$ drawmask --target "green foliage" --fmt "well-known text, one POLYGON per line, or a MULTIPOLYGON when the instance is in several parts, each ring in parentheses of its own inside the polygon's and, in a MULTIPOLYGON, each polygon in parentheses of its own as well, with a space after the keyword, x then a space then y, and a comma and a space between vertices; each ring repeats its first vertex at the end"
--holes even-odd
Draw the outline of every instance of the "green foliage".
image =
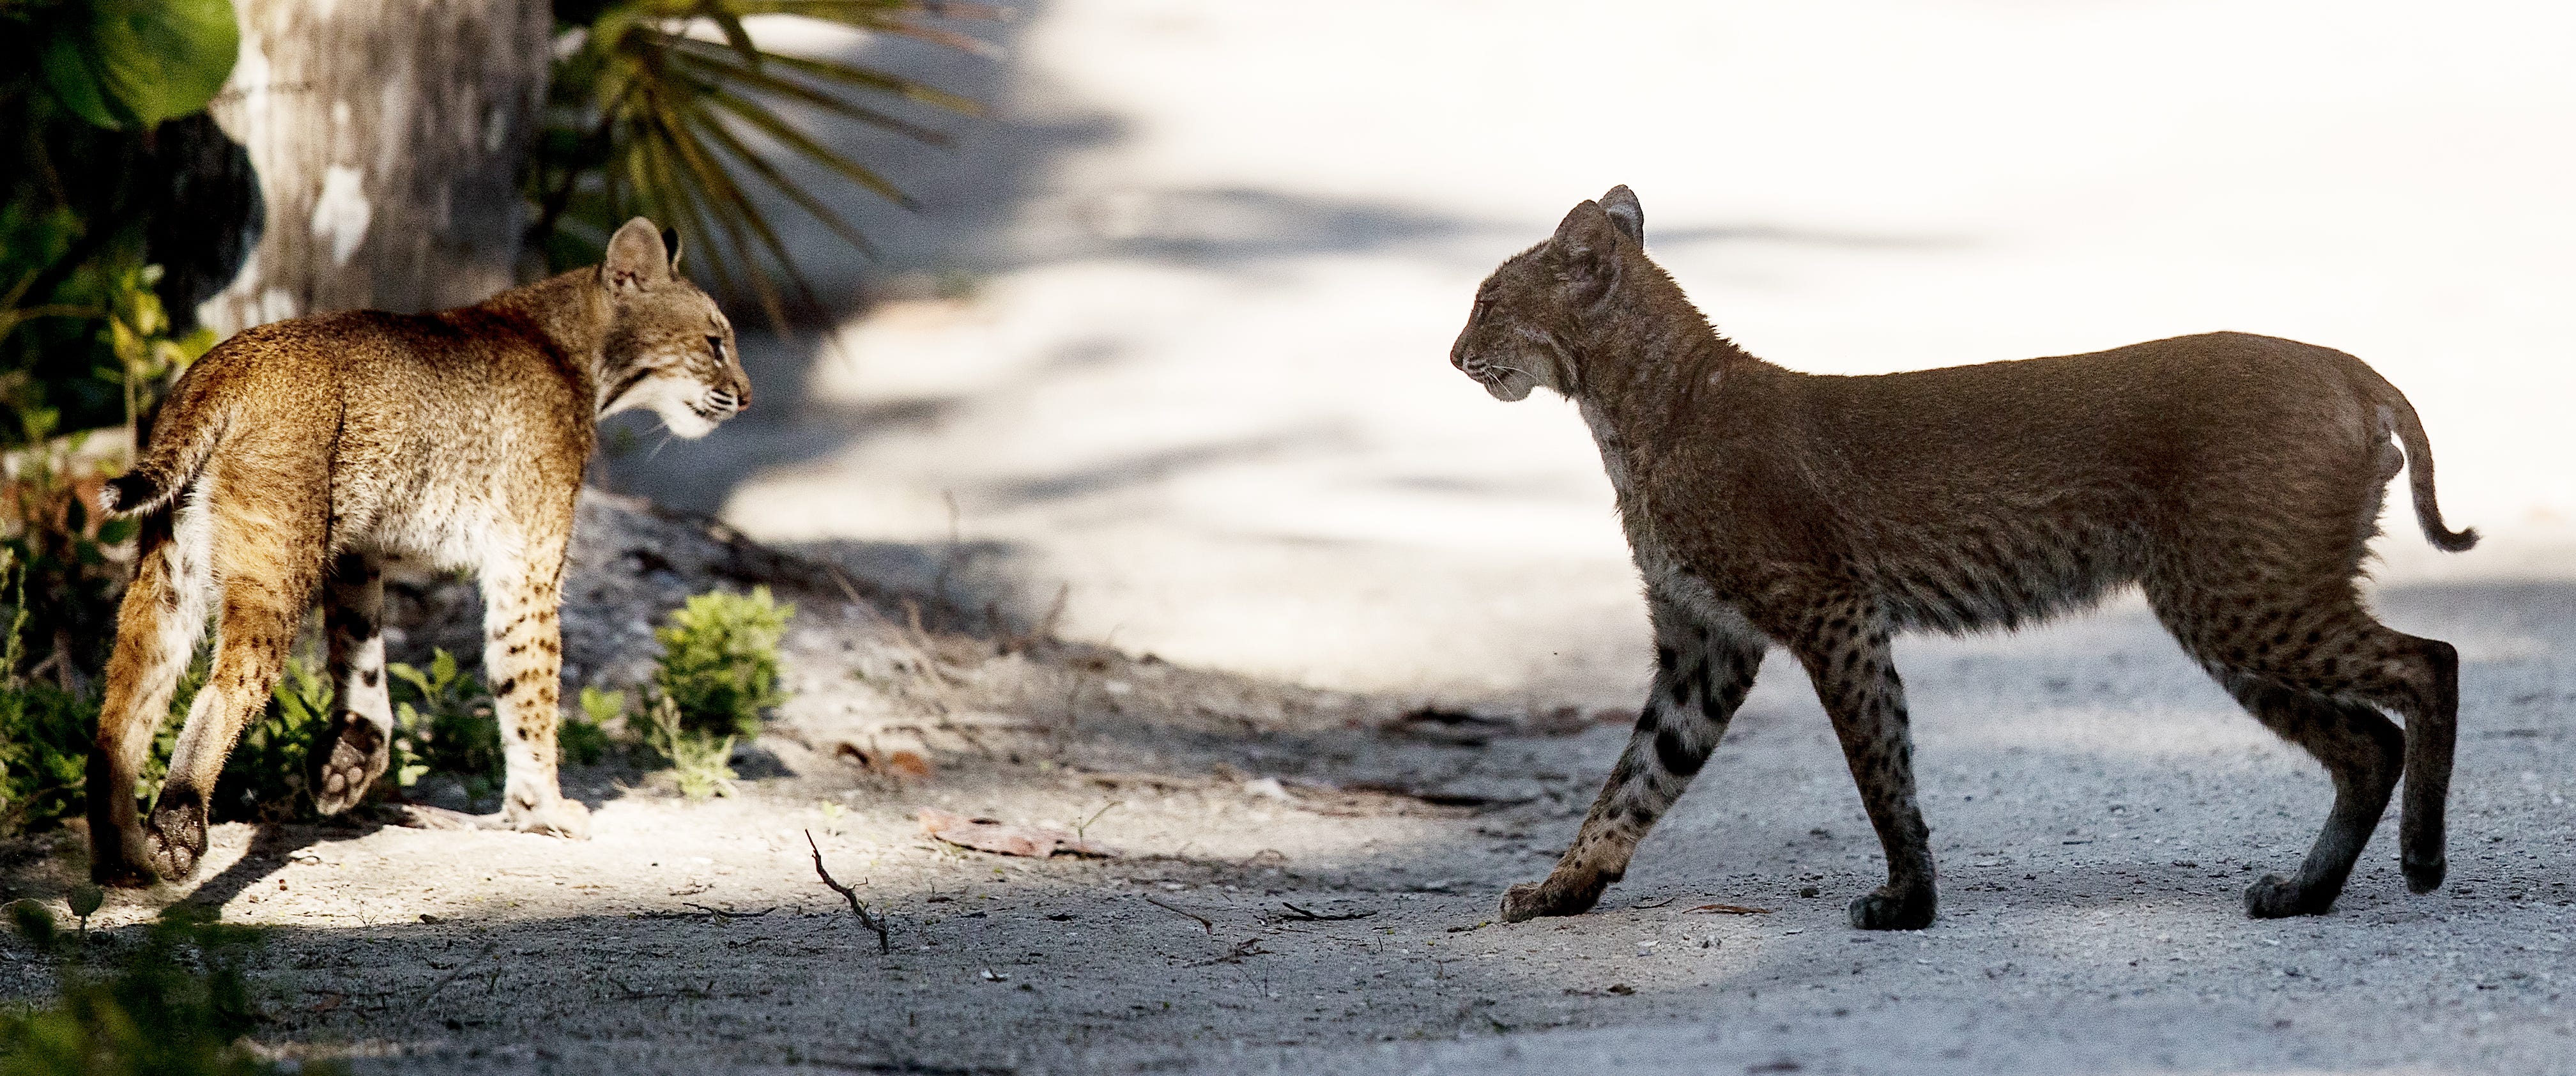
POLYGON ((97 111, 104 108, 147 128, 170 115, 197 110, 229 71, 234 50, 232 16, 227 0, 21 0, 0 4, 0 214, 0 429, 0 450, 14 450, 10 479, 0 481, 0 538, 27 572, 28 639, 57 687, 80 694, 107 654, 118 577, 103 552, 133 537, 132 521, 95 521, 86 502, 103 461, 76 462, 82 440, 56 435, 121 422, 131 428, 176 372, 213 343, 210 332, 178 332, 156 292, 162 270, 146 263, 156 183, 166 183, 150 130, 107 130, 126 122, 97 111), (200 46, 175 40, 192 26, 211 34, 200 46))
POLYGON ((729 734, 720 740, 710 733, 685 729, 679 709, 670 697, 657 698, 648 710, 648 722, 644 730, 645 744, 671 764, 680 794, 692 802, 701 802, 713 796, 733 796, 738 791, 733 782, 739 775, 728 766, 735 737, 729 734))
POLYGON ((463 671, 452 654, 436 648, 427 671, 402 663, 389 663, 396 695, 392 772, 399 786, 410 787, 430 772, 445 772, 459 777, 469 796, 479 799, 500 788, 505 762, 489 691, 480 678, 463 671))
POLYGON ((238 50, 238 32, 230 0, 87 0, 59 5, 47 33, 41 63, 45 82, 55 98, 80 117, 102 128, 146 128, 203 109, 230 75, 238 50))
POLYGON ((783 699, 778 687, 778 645, 795 607, 776 603, 766 586, 756 587, 747 595, 715 590, 692 597, 654 633, 665 649, 658 661, 653 684, 662 697, 676 704, 680 722, 691 730, 737 735, 758 735, 763 712, 783 699))
POLYGON ((68 693, 51 684, 39 683, 0 684, 0 832, 14 832, 77 814, 83 809, 87 756, 97 714, 95 698, 68 693))
POLYGON ((49 683, 28 681, 20 676, 23 629, 29 618, 23 598, 24 571, 8 549, 0 549, 0 594, 8 600, 0 606, 0 832, 12 832, 77 812, 80 808, 88 745, 95 720, 95 701, 49 683))
MULTIPOLYGON (((121 948, 101 965, 93 963, 89 946, 64 933, 44 905, 23 900, 7 906, 16 927, 41 951, 64 958, 57 997, 41 1008, 0 1012, 0 1076, 254 1076, 280 1071, 239 1044, 258 1020, 242 970, 259 939, 253 929, 217 923, 211 912, 176 906, 149 927, 140 944, 121 948)), ((338 1067, 306 1064, 303 1073, 338 1072, 338 1067)))
MULTIPOLYGON (((162 389, 176 357, 156 345, 171 342, 191 357, 212 343, 211 337, 174 337, 154 290, 161 282, 149 244, 163 209, 170 207, 189 139, 153 129, 166 119, 199 111, 232 68, 237 33, 228 0, 11 0, 0 3, 0 153, 9 163, 0 169, 0 403, 20 418, 0 428, 0 445, 39 444, 50 431, 132 422, 162 389)), ((173 250, 170 255, 184 262, 209 252, 173 250)))
POLYGON ((638 213, 676 229, 722 292, 746 285, 774 321, 783 321, 782 290, 768 272, 773 268, 809 302, 812 296, 771 222, 752 198, 756 187, 775 192, 854 247, 872 252, 862 233, 820 197, 780 169, 778 158, 801 159, 856 187, 911 209, 913 201, 877 171, 817 139, 789 115, 788 107, 829 114, 931 144, 946 145, 948 136, 896 113, 917 104, 968 115, 980 113, 977 103, 877 68, 768 51, 756 45, 743 20, 755 15, 792 15, 979 53, 990 51, 982 41, 933 25, 928 19, 995 18, 998 8, 939 0, 555 0, 560 56, 552 73, 548 110, 524 185, 537 210, 528 236, 558 270, 595 262, 615 226, 638 213), (691 34, 696 29, 713 30, 721 43, 691 34))

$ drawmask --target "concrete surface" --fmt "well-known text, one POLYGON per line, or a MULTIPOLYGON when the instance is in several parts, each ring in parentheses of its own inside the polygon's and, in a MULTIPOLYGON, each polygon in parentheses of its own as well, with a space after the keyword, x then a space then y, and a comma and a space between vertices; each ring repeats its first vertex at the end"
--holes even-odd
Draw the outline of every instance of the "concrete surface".
MULTIPOLYGON (((1441 361, 1477 278, 1583 198, 1624 181, 1644 196, 1650 247, 1721 327, 1756 353, 1802 370, 1868 372, 2070 352, 2219 327, 2283 335, 2360 354, 2409 392, 2434 436, 2446 511, 2490 536, 2475 554, 2442 558, 2393 525, 2380 576, 2394 622, 2455 640, 2469 659, 2453 886, 2430 898, 2406 897, 2379 842, 2337 916, 2271 925, 2237 915, 2239 881, 2296 859, 2325 804, 2319 775, 2229 708, 2133 607, 2012 639, 1916 642, 1903 649, 1946 877, 1943 925, 1921 938, 1863 938, 1839 927, 1840 901, 1879 869, 1848 784, 1803 687, 1774 663, 1743 744, 1731 741, 1613 898, 1733 899, 1815 875, 1834 898, 1728 930, 1716 957, 1686 949, 1701 918, 1628 909, 1494 940, 1455 999, 1461 1044, 1169 1047, 1165 1062, 1206 1071, 2467 1072, 2576 1070, 2559 983, 2568 976, 2570 609, 2576 602, 2576 439, 2566 423, 2576 239, 2576 13, 2552 4, 2096 3, 1380 3, 1275 5, 1093 0, 1033 5, 992 85, 1002 110, 949 156, 916 164, 929 212, 873 221, 895 246, 875 305, 822 338, 769 343, 757 373, 782 401, 705 444, 669 447, 630 487, 720 512, 752 534, 947 583, 1032 614, 1063 588, 1071 633, 1177 659, 1326 687, 1518 701, 1629 705, 1645 679, 1643 619, 1591 445, 1568 407, 1493 404, 1441 361), (1528 1016, 1531 997, 1625 979, 1639 992, 1528 1016), (1478 997, 1525 1014, 1479 1023, 1478 997)), ((1461 922, 1546 861, 1532 855, 1440 905, 1461 922)), ((1315 1010, 1336 1023, 1421 1004, 1381 987, 1315 1010)), ((1584 798, 1617 737, 1595 734, 1566 770, 1584 798)), ((1571 831, 1559 816, 1524 828, 1543 850, 1571 831)))

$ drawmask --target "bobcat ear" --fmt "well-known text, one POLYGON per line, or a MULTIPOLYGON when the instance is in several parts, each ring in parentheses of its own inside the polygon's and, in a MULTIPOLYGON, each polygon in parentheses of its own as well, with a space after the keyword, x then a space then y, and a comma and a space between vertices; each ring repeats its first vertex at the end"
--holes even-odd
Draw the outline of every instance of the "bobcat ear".
POLYGON ((1577 205, 1561 222, 1551 242, 1571 278, 1587 283, 1605 286, 1617 277, 1616 244, 1617 227, 1600 204, 1587 200, 1577 205))
POLYGON ((1625 184, 1612 187, 1600 200, 1600 204, 1618 230, 1632 241, 1643 245, 1643 221, 1642 206, 1635 194, 1625 184))
POLYGON ((669 255, 669 266, 672 276, 678 276, 683 252, 680 234, 674 229, 665 228, 660 233, 669 255))
POLYGON ((602 282, 615 291, 641 290, 667 282, 672 270, 672 260, 661 235, 650 220, 637 216, 622 225, 609 242, 600 271, 602 282))

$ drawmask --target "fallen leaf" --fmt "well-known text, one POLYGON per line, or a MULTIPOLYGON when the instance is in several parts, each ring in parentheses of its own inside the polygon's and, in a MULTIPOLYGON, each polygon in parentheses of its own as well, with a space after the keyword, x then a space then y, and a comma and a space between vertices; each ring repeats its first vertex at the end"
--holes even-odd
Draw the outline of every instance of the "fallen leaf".
POLYGON ((924 833, 932 838, 958 846, 1003 855, 1032 858, 1047 858, 1060 852, 1089 857, 1116 858, 1119 852, 1050 827, 1011 825, 991 819, 970 819, 925 807, 917 813, 924 833))
POLYGON ((848 761, 864 770, 911 778, 926 778, 932 775, 934 767, 922 754, 915 751, 898 749, 881 753, 871 753, 850 742, 843 741, 834 745, 833 756, 848 761))
POLYGON ((1612 985, 1606 989, 1607 993, 1620 996, 1630 996, 1636 993, 1635 989, 1627 984, 1622 983, 1612 985))
POLYGON ((1707 904, 1686 909, 1686 913, 1705 913, 1735 915, 1771 914, 1772 909, 1732 904, 1707 904))
POLYGON ((985 968, 980 973, 980 977, 983 981, 992 982, 1002 982, 1010 979, 1007 974, 998 973, 989 968, 985 968))

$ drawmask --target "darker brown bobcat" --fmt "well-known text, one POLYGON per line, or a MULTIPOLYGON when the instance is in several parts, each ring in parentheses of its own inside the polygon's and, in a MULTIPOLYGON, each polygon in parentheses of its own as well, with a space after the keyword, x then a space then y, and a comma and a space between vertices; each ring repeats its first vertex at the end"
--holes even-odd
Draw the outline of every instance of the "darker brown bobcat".
POLYGON ((415 317, 359 310, 259 326, 232 337, 191 368, 174 388, 143 459, 100 494, 107 511, 145 514, 136 580, 124 598, 88 780, 94 878, 119 885, 187 877, 205 849, 214 781, 243 729, 265 704, 305 611, 321 596, 339 712, 310 759, 314 803, 326 815, 353 807, 386 767, 392 727, 379 631, 382 564, 399 560, 477 571, 486 603, 484 668, 496 700, 506 763, 502 811, 470 823, 569 836, 586 834, 587 810, 558 793, 559 597, 576 496, 601 415, 649 407, 679 436, 700 437, 750 402, 728 322, 708 297, 675 273, 676 252, 640 217, 615 233, 603 264, 509 291, 476 306, 415 317), (148 824, 138 817, 135 776, 213 606, 219 639, 210 677, 194 701, 148 824))
POLYGON ((1922 929, 1935 917, 1934 866, 1915 796, 1906 708, 1888 645, 1894 631, 2005 629, 2084 606, 2135 582, 2165 627, 2257 720, 2314 755, 2330 773, 2336 797, 2321 833, 2295 878, 2266 876, 2245 894, 2256 917, 2323 913, 2333 904, 2404 771, 2400 864, 2411 889, 2426 893, 2444 879, 2444 807, 2454 748, 2458 658, 2452 645, 2388 630, 2366 612, 2355 587, 2389 480, 2410 463, 2415 512, 2429 541, 2446 551, 2468 550, 2476 534, 2445 529, 2435 502, 2432 455, 2414 410, 2395 388, 2351 355, 2281 339, 2218 332, 2096 353, 1869 377, 1812 376, 1764 363, 1721 338, 1642 248, 1642 207, 1622 186, 1574 208, 1551 239, 1508 260, 1483 283, 1451 361, 1504 401, 1546 386, 1575 402, 1595 435, 1648 596, 1659 666, 1634 734, 1574 841, 1545 882, 1514 886, 1502 900, 1505 921, 1584 912, 1622 875, 1638 842, 1704 764, 1775 642, 1803 664, 1829 714, 1889 863, 1889 882, 1850 904, 1851 923, 1863 929, 1922 929))

